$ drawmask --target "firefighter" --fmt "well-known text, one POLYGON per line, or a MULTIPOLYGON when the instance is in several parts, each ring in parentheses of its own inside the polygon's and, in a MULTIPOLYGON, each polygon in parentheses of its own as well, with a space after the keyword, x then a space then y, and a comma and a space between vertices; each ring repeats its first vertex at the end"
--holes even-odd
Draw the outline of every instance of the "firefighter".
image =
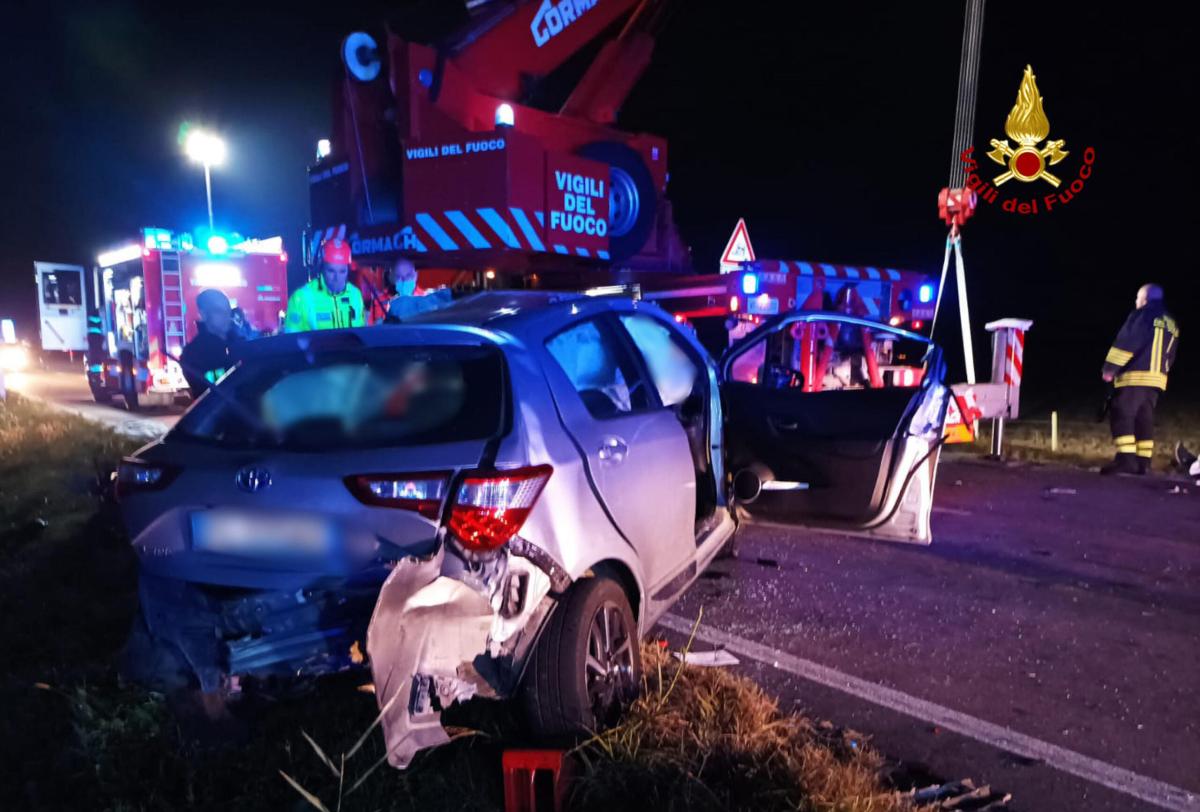
POLYGON ((238 341, 230 301, 222 291, 214 289, 207 289, 198 294, 196 302, 199 315, 197 336, 185 346, 180 356, 179 361, 193 397, 201 395, 236 363, 236 349, 234 345, 238 341))
POLYGON ((336 239, 324 242, 320 271, 317 276, 293 293, 289 299, 284 332, 293 332, 363 326, 365 322, 363 298, 359 289, 348 281, 351 254, 349 246, 344 240, 336 239))
POLYGON ((1154 411, 1159 394, 1166 389, 1168 374, 1177 350, 1179 331, 1175 320, 1165 311, 1162 287, 1147 283, 1138 289, 1134 310, 1125 321, 1106 357, 1102 370, 1102 379, 1115 387, 1110 416, 1112 434, 1116 448, 1115 460, 1101 469, 1101 474, 1146 474, 1149 470, 1154 447, 1153 437, 1154 411))
POLYGON ((417 296, 424 295, 425 291, 418 287, 418 276, 416 268, 413 262, 406 258, 397 259, 391 268, 395 291, 397 296, 417 296))

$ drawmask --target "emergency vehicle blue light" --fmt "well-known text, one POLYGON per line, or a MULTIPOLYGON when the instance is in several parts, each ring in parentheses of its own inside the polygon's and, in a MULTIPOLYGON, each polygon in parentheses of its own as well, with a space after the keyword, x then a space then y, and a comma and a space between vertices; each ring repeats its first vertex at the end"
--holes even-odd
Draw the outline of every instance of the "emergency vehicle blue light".
POLYGON ((228 240, 224 237, 220 235, 211 235, 207 241, 207 249, 210 254, 218 255, 222 255, 228 252, 229 248, 228 240))
POLYGON ((513 127, 515 123, 515 117, 514 108, 509 103, 503 103, 497 106, 495 113, 495 127, 513 127))
POLYGON ((741 285, 743 293, 749 296, 754 295, 758 292, 758 280, 756 274, 752 273, 747 273, 743 275, 741 285))
POLYGON ((928 303, 932 301, 934 296, 934 285, 930 283, 921 284, 918 290, 918 298, 921 303, 928 303))

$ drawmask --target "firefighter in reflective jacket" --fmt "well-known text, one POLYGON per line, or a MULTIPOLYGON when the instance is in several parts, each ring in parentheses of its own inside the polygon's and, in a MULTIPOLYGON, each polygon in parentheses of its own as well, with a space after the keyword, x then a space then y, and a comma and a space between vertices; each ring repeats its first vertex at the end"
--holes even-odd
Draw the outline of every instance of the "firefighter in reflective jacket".
POLYGON ((326 241, 322 248, 322 259, 320 272, 316 277, 294 292, 288 303, 284 332, 293 332, 363 326, 365 322, 363 299, 360 290, 348 281, 351 253, 347 242, 335 239, 326 241))
POLYGON ((1168 374, 1177 351, 1179 331, 1175 320, 1165 311, 1162 287, 1148 283, 1138 290, 1135 309, 1128 317, 1109 350, 1102 371, 1103 380, 1113 383, 1115 390, 1111 405, 1110 419, 1116 452, 1115 460, 1101 469, 1102 474, 1146 474, 1149 470, 1154 448, 1153 436, 1154 412, 1159 393, 1166 390, 1168 374))

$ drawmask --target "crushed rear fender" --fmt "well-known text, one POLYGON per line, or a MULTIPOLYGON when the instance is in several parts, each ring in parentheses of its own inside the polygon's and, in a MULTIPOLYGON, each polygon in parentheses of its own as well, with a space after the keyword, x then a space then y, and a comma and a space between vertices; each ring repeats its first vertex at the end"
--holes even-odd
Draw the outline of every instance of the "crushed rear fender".
POLYGON ((516 538, 502 552, 486 562, 467 563, 443 543, 431 557, 400 559, 384 584, 367 632, 367 646, 390 764, 404 769, 419 750, 450 741, 441 724, 441 710, 472 697, 507 698, 516 690, 526 658, 554 602, 554 595, 569 586, 569 579, 540 550, 516 538))

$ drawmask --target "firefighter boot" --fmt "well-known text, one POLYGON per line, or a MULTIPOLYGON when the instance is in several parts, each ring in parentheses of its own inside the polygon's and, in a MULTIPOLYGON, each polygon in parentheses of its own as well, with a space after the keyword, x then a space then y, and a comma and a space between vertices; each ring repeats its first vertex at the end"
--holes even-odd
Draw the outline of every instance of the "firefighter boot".
POLYGON ((1131 475, 1139 475, 1141 473, 1137 460, 1136 454, 1130 453, 1118 453, 1113 461, 1101 467, 1100 472, 1103 475, 1114 475, 1118 474, 1131 475))
POLYGON ((1149 473, 1151 469, 1151 465, 1154 449, 1154 440, 1136 440, 1137 452, 1138 474, 1145 475, 1149 473))

